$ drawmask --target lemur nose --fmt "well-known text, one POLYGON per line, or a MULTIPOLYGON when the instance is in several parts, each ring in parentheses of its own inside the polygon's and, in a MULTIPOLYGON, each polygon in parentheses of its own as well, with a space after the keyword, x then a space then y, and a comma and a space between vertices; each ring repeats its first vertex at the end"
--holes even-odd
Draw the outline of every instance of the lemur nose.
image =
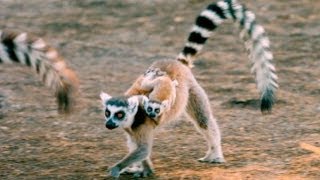
POLYGON ((106 127, 107 128, 111 130, 112 129, 116 128, 117 127, 115 123, 113 121, 109 120, 110 121, 107 121, 105 125, 106 127))
POLYGON ((151 118, 155 118, 157 116, 153 113, 150 113, 149 116, 151 118))

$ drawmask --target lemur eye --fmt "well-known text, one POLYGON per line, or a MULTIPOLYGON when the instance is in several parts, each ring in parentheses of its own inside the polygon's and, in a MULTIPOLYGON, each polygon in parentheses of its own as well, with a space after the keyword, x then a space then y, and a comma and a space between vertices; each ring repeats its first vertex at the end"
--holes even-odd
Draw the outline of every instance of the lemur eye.
POLYGON ((105 116, 108 118, 110 116, 110 112, 107 108, 105 111, 105 116))
POLYGON ((120 120, 124 118, 125 114, 123 111, 118 111, 120 112, 115 113, 115 117, 120 120))
POLYGON ((151 112, 152 110, 151 106, 150 108, 149 106, 147 109, 147 112, 151 112))
POLYGON ((156 108, 155 111, 156 113, 160 113, 160 109, 158 108, 156 108))

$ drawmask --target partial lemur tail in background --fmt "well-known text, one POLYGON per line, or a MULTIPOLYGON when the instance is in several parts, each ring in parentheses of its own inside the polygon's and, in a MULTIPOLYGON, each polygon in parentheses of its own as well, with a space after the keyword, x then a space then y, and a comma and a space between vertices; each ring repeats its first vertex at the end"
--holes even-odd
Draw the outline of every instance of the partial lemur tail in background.
POLYGON ((186 43, 182 51, 176 59, 192 68, 194 58, 202 48, 206 41, 211 35, 214 30, 225 20, 229 19, 233 19, 235 23, 239 24, 242 30, 240 34, 243 39, 246 39, 246 47, 249 51, 250 55, 249 56, 252 62, 253 66, 251 70, 255 75, 258 88, 261 94, 261 112, 270 112, 275 100, 275 93, 278 87, 277 80, 277 76, 275 73, 275 68, 272 63, 273 55, 270 49, 270 43, 263 27, 257 23, 254 13, 248 10, 242 5, 237 2, 237 0, 226 0, 211 4, 204 10, 200 14, 196 19, 195 25, 193 27, 186 43))
POLYGON ((65 62, 55 49, 46 44, 41 38, 32 37, 25 33, 19 33, 9 32, 0 31, 0 63, 18 63, 23 64, 32 68, 38 73, 44 83, 55 91, 55 95, 57 99, 58 107, 60 113, 67 113, 71 111, 74 104, 75 95, 78 90, 78 79, 74 71, 68 68, 65 62))

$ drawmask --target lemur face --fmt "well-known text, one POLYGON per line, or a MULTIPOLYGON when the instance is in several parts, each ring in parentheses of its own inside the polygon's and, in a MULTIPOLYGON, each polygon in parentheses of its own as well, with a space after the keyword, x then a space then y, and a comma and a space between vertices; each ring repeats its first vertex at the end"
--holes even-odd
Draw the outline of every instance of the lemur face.
POLYGON ((138 98, 135 96, 129 98, 121 97, 112 97, 105 93, 101 93, 100 95, 104 108, 105 124, 106 128, 110 129, 114 129, 118 127, 122 127, 124 128, 129 127, 133 124, 134 117, 137 111, 139 103, 138 98))
POLYGON ((144 101, 144 107, 145 111, 149 117, 154 119, 160 116, 166 109, 168 105, 168 101, 166 100, 162 102, 155 101, 149 100, 148 99, 144 101))

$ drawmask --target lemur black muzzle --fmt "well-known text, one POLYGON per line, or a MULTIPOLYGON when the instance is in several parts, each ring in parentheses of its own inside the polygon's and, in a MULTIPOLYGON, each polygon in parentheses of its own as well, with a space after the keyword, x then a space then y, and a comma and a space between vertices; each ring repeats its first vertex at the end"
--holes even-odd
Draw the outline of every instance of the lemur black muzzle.
POLYGON ((118 126, 112 121, 110 120, 105 123, 106 128, 111 129, 109 130, 117 128, 118 126))

